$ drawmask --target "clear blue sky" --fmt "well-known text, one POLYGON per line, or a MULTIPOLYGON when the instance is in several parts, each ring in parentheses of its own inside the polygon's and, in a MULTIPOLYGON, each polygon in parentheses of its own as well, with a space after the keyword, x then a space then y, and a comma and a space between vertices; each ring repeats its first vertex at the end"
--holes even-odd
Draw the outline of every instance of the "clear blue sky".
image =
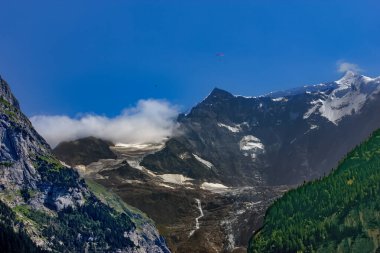
POLYGON ((1 19, 0 26, 0 73, 10 83, 24 110, 28 115, 43 114, 61 114, 74 115, 80 112, 91 112, 112 116, 117 114, 124 108, 135 104, 141 98, 162 98, 179 105, 185 110, 200 101, 216 86, 236 94, 259 95, 270 91, 325 81, 336 80, 340 75, 336 70, 336 61, 343 60, 357 64, 370 76, 380 75, 380 0, 355 1, 351 0, 247 1, 159 1, 129 0, 95 1, 76 0, 16 1, 0 0, 1 19), (219 52, 224 52, 224 57, 215 56, 219 52))

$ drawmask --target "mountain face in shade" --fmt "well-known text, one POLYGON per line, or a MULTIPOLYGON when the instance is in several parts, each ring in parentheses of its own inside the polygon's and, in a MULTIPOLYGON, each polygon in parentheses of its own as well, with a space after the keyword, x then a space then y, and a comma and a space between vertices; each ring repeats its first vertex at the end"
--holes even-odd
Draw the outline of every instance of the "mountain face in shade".
POLYGON ((113 143, 96 138, 92 137, 88 137, 68 142, 63 142, 53 149, 53 153, 59 160, 64 161, 70 166, 81 165, 87 165, 93 162, 95 162, 101 159, 115 159, 116 155, 111 151, 110 146, 113 146, 113 143))
POLYGON ((95 185, 90 189, 74 170, 61 164, 52 153, 51 149, 41 136, 34 130, 30 122, 21 111, 18 103, 6 82, 0 78, 0 138, 1 142, 0 157, 0 245, 2 252, 14 252, 15 248, 19 252, 42 252, 46 251, 63 252, 169 252, 163 240, 159 235, 151 221, 142 214, 131 210, 122 202, 115 197, 111 202, 108 193, 95 185))
POLYGON ((299 88, 258 97, 235 96, 221 89, 214 89, 209 96, 196 106, 186 115, 180 115, 178 120, 180 124, 179 134, 168 141, 165 148, 144 158, 141 165, 157 173, 177 173, 197 179, 218 182, 231 186, 296 184, 321 176, 329 172, 346 153, 368 136, 371 132, 380 127, 380 78, 371 78, 350 72, 338 81, 299 88))

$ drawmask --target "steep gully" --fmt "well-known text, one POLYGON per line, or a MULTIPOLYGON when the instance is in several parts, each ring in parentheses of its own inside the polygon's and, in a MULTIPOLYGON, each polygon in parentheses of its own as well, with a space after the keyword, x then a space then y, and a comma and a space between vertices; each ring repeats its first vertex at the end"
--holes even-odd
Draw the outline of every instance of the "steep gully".
POLYGON ((195 229, 190 232, 189 237, 191 237, 195 232, 195 231, 199 229, 200 227, 199 218, 200 220, 203 216, 204 218, 204 214, 202 209, 201 202, 200 200, 196 198, 195 200, 197 204, 197 207, 200 213, 200 217, 199 215, 196 219, 195 217, 196 226, 195 224, 195 229))

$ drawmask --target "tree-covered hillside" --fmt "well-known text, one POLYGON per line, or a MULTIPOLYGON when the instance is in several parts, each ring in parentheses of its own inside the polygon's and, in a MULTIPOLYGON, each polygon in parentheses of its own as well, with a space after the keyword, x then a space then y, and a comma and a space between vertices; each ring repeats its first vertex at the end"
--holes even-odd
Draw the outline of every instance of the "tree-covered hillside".
POLYGON ((352 151, 342 160, 337 169, 328 176, 321 179, 305 184, 297 189, 290 191, 277 201, 268 209, 262 229, 255 234, 251 240, 248 252, 358 252, 362 253, 371 252, 380 252, 380 130, 376 130, 370 138, 352 151))

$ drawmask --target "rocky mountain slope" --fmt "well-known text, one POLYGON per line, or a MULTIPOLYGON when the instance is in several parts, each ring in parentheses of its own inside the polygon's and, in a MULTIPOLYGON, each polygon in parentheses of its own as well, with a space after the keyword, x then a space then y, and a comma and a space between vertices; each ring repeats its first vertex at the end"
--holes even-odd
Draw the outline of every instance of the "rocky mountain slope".
POLYGON ((196 106, 188 114, 179 116, 180 134, 172 138, 166 143, 165 148, 144 158, 141 165, 157 173, 177 173, 196 179, 219 182, 229 186, 241 186, 295 184, 318 177, 329 172, 346 153, 380 126, 379 110, 380 106, 380 78, 371 78, 348 72, 343 78, 335 82, 308 86, 288 91, 273 93, 258 97, 248 97, 236 96, 219 89, 214 89, 208 97, 196 106))
MULTIPOLYGON (((33 128, 30 122, 21 111, 18 103, 6 82, 0 78, 0 138, 1 142, 0 157, 0 221, 1 233, 0 248, 4 251, 14 252, 16 248, 21 252, 43 252, 47 251, 58 252, 169 252, 164 241, 159 235, 152 222, 141 213, 131 210, 126 206, 117 201, 107 201, 105 192, 95 191, 90 191, 85 182, 81 179, 76 171, 61 164, 54 156, 49 146, 44 140, 33 128)), ((93 186, 94 190, 100 189, 93 186)))
POLYGON ((255 234, 250 244, 249 252, 350 252, 371 253, 380 251, 380 152, 380 130, 377 130, 371 138, 350 152, 344 160, 340 162, 339 167, 328 176, 322 179, 308 183, 297 189, 289 192, 268 209, 263 228, 255 234))
POLYGON ((375 129, 380 127, 379 109, 380 105, 380 78, 370 78, 352 73, 347 73, 343 78, 335 82, 310 86, 274 93, 259 97, 249 97, 235 96, 225 91, 218 89, 213 90, 209 96, 191 110, 188 114, 179 116, 179 134, 162 143, 148 144, 127 144, 110 148, 117 155, 117 159, 102 159, 87 166, 77 166, 81 174, 88 180, 94 181, 117 193, 123 200, 147 213, 157 224, 160 231, 165 237, 172 252, 245 252, 250 236, 262 226, 265 212, 272 202, 281 196, 289 189, 307 180, 317 178, 329 172, 348 151, 363 140, 375 129))
POLYGON ((90 185, 95 182, 111 190, 119 196, 127 203, 140 209, 155 221, 160 232, 165 237, 171 252, 190 252, 194 253, 221 252, 246 252, 246 246, 252 233, 261 226, 266 208, 277 198, 290 188, 285 186, 273 187, 260 186, 256 187, 231 187, 189 179, 179 174, 157 174, 139 165, 142 158, 148 154, 153 153, 162 148, 160 144, 148 145, 123 145, 110 148, 117 154, 118 159, 102 159, 87 166, 77 166, 78 170, 90 185))

